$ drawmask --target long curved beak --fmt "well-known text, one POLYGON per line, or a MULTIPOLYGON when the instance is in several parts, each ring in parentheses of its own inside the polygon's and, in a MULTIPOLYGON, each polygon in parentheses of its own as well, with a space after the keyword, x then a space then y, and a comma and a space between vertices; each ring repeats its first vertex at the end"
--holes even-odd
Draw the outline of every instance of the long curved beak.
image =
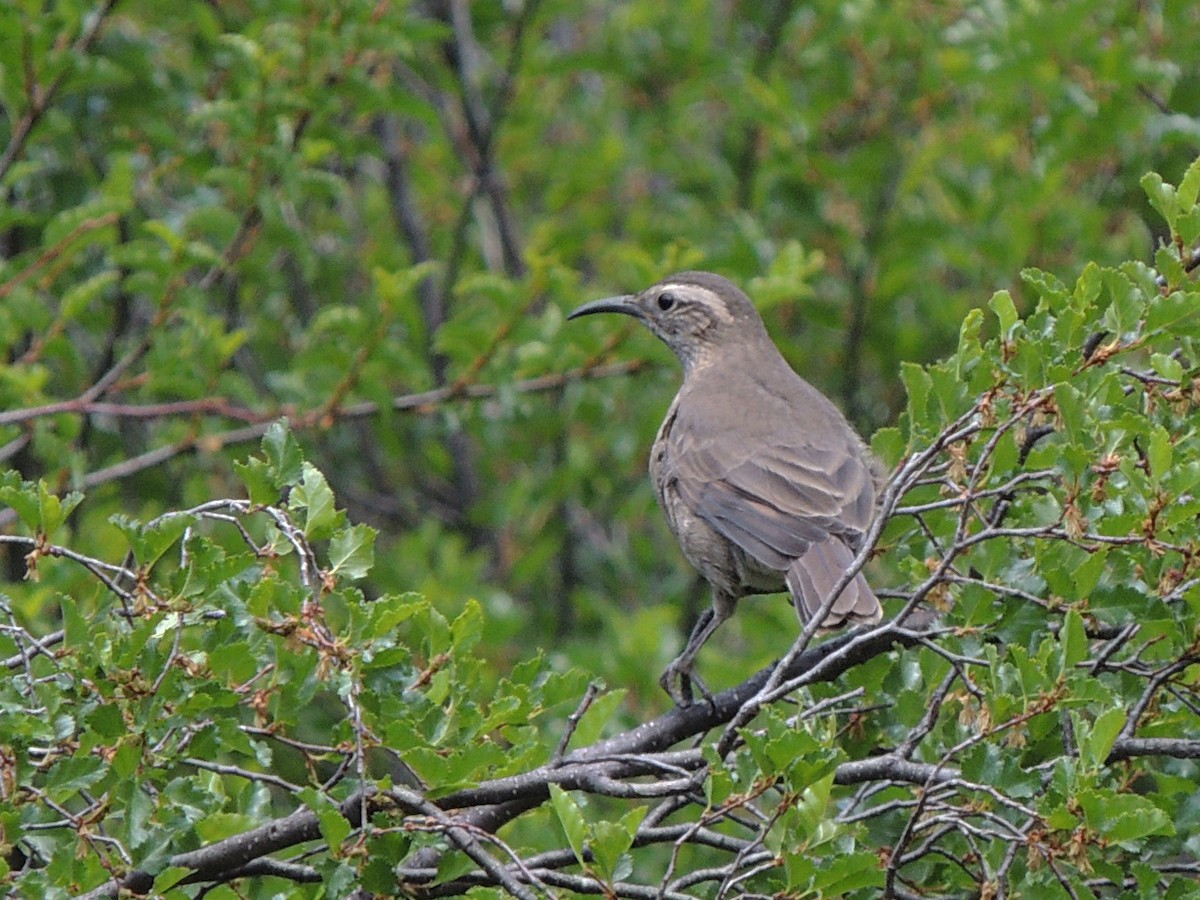
POLYGON ((568 320, 588 315, 603 313, 618 313, 630 315, 639 318, 643 318, 643 314, 640 308, 636 303, 637 295, 623 295, 590 301, 575 309, 567 316, 568 320))

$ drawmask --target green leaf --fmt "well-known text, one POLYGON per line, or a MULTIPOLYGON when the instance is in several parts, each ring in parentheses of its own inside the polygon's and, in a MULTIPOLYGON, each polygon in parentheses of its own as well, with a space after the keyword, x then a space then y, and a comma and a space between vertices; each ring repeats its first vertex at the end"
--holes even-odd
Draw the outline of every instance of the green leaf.
POLYGON ((390 635, 401 624, 417 614, 428 611, 429 605, 428 601, 418 593, 384 595, 376 600, 367 607, 369 619, 363 635, 370 641, 390 635))
POLYGON ((354 580, 361 579, 367 575, 374 563, 374 544, 377 533, 373 528, 363 524, 356 524, 337 531, 331 539, 329 547, 329 557, 332 573, 354 580))
POLYGON ((871 888, 881 888, 884 883, 885 874, 879 863, 876 855, 866 851, 835 855, 819 868, 812 886, 821 891, 821 896, 832 897, 848 896, 851 892, 871 888))
POLYGON ((1107 840, 1123 844, 1132 849, 1138 849, 1140 840, 1153 835, 1175 835, 1175 829, 1170 817, 1150 800, 1144 797, 1127 793, 1118 793, 1105 789, 1079 791, 1076 798, 1084 813, 1084 818, 1090 828, 1107 840))
POLYGON ((1079 747, 1081 764, 1093 770, 1099 770, 1105 763, 1120 732, 1127 720, 1127 710, 1118 707, 1108 709, 1102 713, 1089 725, 1081 721, 1080 717, 1076 714, 1076 734, 1079 747))
POLYGON ((1173 455, 1173 447, 1170 435, 1162 425, 1155 425, 1151 433, 1146 455, 1150 474, 1152 481, 1156 486, 1170 472, 1173 455))
POLYGON ((826 746, 806 729, 790 727, 786 721, 773 714, 767 721, 767 729, 746 733, 747 744, 760 768, 767 774, 781 773, 798 788, 815 784, 833 772, 839 753, 837 748, 826 746))
POLYGON ((464 853, 457 851, 451 851, 440 854, 434 884, 440 884, 457 879, 476 869, 477 865, 471 858, 464 853))
POLYGON ((208 654, 208 660, 211 671, 223 682, 233 685, 247 682, 256 674, 258 667, 256 658, 248 642, 238 640, 225 643, 211 649, 208 654))
POLYGON ((983 322, 983 313, 977 309, 972 309, 964 318, 960 328, 958 349, 954 359, 956 377, 960 380, 966 378, 977 363, 983 352, 980 342, 980 334, 983 322))
POLYGON ((103 741, 114 741, 126 734, 128 728, 122 716, 120 707, 115 703, 105 703, 97 706, 88 714, 85 720, 89 728, 103 741))
POLYGON ((120 277, 118 272, 114 270, 107 270, 98 273, 74 285, 63 296, 61 303, 61 317, 66 320, 73 320, 83 313, 92 302, 109 288, 117 283, 120 277))
POLYGON ((609 881, 613 879, 622 856, 627 853, 633 842, 633 837, 622 822, 599 820, 592 826, 589 844, 597 870, 603 880, 609 881))
POLYGON ((1162 217, 1170 230, 1174 233, 1176 219, 1179 213, 1179 200, 1173 187, 1165 182, 1157 172, 1149 172, 1142 178, 1140 183, 1151 205, 1162 217))
POLYGON ((1062 669, 1064 673, 1068 672, 1077 664, 1088 658, 1089 645, 1084 624, 1081 616, 1076 610, 1072 609, 1065 614, 1059 637, 1062 648, 1062 669))
POLYGON ((477 600, 472 599, 467 601, 462 611, 455 619, 450 627, 451 643, 456 650, 464 652, 471 650, 478 642, 483 633, 484 621, 482 608, 477 600))
POLYGON ((906 449, 902 432, 898 427, 885 427, 877 430, 872 436, 870 445, 872 453, 883 465, 889 468, 893 468, 897 466, 903 457, 906 449))
POLYGON ((39 480, 38 484, 39 494, 39 514, 41 531, 48 537, 52 536, 64 521, 83 499, 83 495, 78 492, 69 492, 61 498, 51 491, 44 482, 39 480))
POLYGON ((0 502, 12 508, 23 524, 32 532, 40 529, 41 493, 45 486, 21 480, 17 472, 9 470, 0 474, 0 502))
POLYGON ((1007 290, 1001 290, 994 293, 988 304, 997 317, 999 324, 1001 336, 1007 339, 1020 318, 1011 295, 1007 290))
POLYGON ((324 839, 335 850, 340 847, 353 830, 349 820, 344 817, 336 803, 325 794, 311 787, 307 787, 299 792, 300 799, 316 814, 319 828, 324 839))
POLYGON ((1177 382, 1181 382, 1184 374, 1183 367, 1179 360, 1172 355, 1164 353, 1152 353, 1151 358, 1151 364, 1155 372, 1159 375, 1177 382))
POLYGON ((1070 294, 1063 283, 1052 274, 1033 267, 1022 270, 1020 274, 1022 282, 1032 288, 1043 301, 1052 309, 1060 309, 1070 298, 1070 294))
POLYGON ((305 536, 311 538, 322 538, 334 524, 336 517, 333 494, 323 474, 310 463, 304 462, 301 467, 301 478, 293 489, 289 499, 289 508, 305 512, 301 528, 305 536))
POLYGON ((155 876, 151 892, 156 895, 162 894, 177 884, 193 870, 185 866, 168 866, 162 870, 155 876))
POLYGON ((180 514, 169 514, 147 524, 143 524, 126 516, 118 514, 110 517, 110 522, 122 532, 128 541, 134 557, 138 564, 145 567, 152 566, 169 550, 176 545, 186 530, 195 523, 195 516, 180 514))
POLYGON ((260 505, 270 505, 279 501, 281 494, 280 485, 274 475, 275 469, 262 459, 252 458, 244 462, 233 461, 234 470, 246 488, 248 497, 252 503, 260 505))
POLYGON ((352 830, 351 824, 336 807, 322 807, 316 811, 320 830, 323 837, 330 847, 336 849, 348 838, 352 830))
POLYGON ((928 399, 932 386, 932 379, 924 367, 914 363, 905 362, 901 363, 901 378, 905 386, 908 397, 908 415, 910 427, 915 433, 918 423, 924 423, 927 417, 928 399))
POLYGON ((66 646, 90 646, 92 627, 90 619, 80 609, 75 600, 69 596, 61 598, 61 613, 66 646))
POLYGON ((1055 401, 1066 437, 1072 443, 1079 443, 1090 439, 1085 432, 1085 422, 1087 417, 1086 400, 1083 395, 1074 385, 1065 382, 1055 385, 1054 390, 1055 401))
POLYGON ((143 762, 142 746, 140 740, 134 737, 126 735, 118 740, 116 753, 111 756, 111 769, 115 776, 121 779, 131 779, 137 774, 143 762))
POLYGON ((1187 274, 1179 257, 1178 252, 1173 245, 1159 247, 1155 253, 1155 268, 1164 278, 1169 287, 1176 287, 1186 282, 1187 274))
POLYGON ((140 227, 147 233, 158 239, 175 254, 182 253, 185 241, 171 226, 160 220, 152 219, 143 222, 140 227))
POLYGON ((1052 808, 1046 815, 1046 823, 1051 829, 1061 831, 1068 831, 1073 830, 1077 827, 1079 820, 1077 816, 1071 811, 1070 807, 1064 805, 1052 808))
POLYGON ((1080 599, 1087 598, 1096 588, 1108 565, 1108 554, 1104 549, 1092 551, 1086 560, 1074 569, 1073 576, 1075 588, 1075 595, 1080 599))
POLYGON ((572 797, 555 783, 549 786, 552 805, 568 842, 578 861, 581 865, 586 863, 585 850, 587 835, 587 826, 581 811, 572 797))
POLYGON ((1197 303, 1194 295, 1180 291, 1173 291, 1165 296, 1158 294, 1150 296, 1145 325, 1145 333, 1149 338, 1159 334, 1186 334, 1194 336, 1200 333, 1200 304, 1197 303))
POLYGON ((431 260, 393 271, 377 266, 371 269, 372 280, 381 298, 388 304, 395 305, 408 301, 422 281, 438 270, 440 264, 431 260))
POLYGON ((104 761, 97 756, 74 756, 64 759, 53 766, 46 782, 49 795, 58 803, 66 802, 78 793, 95 785, 107 773, 104 761))
POLYGON ((1200 198, 1200 155, 1189 166, 1180 182, 1175 195, 1182 209, 1187 210, 1195 206, 1200 198))
POLYGON ((1088 310, 1098 297, 1103 286, 1102 269, 1094 262, 1089 261, 1084 267, 1077 281, 1073 298, 1075 307, 1081 310, 1088 310))
POLYGON ((1124 271, 1109 269, 1105 271, 1105 281, 1112 301, 1105 311, 1102 321, 1106 329, 1119 337, 1127 336, 1135 329, 1144 309, 1145 301, 1142 292, 1132 278, 1124 271))
POLYGON ((805 844, 812 846, 822 843, 832 837, 834 833, 829 810, 834 778, 834 755, 830 753, 828 765, 824 766, 825 774, 815 777, 816 771, 804 773, 804 777, 799 779, 791 779, 794 785, 798 780, 806 783, 794 810, 799 835, 805 844))
POLYGON ((361 888, 377 896, 394 896, 396 889, 395 860, 405 859, 411 848, 412 839, 409 835, 383 831, 369 832, 365 858, 361 871, 361 888))
POLYGON ((1180 215, 1176 221, 1177 235, 1180 243, 1186 247, 1193 246, 1200 236, 1200 204, 1187 212, 1180 215))
POLYGON ((302 451, 291 432, 285 418, 270 425, 263 437, 261 447, 267 462, 272 468, 279 485, 295 485, 302 476, 304 459, 302 451))

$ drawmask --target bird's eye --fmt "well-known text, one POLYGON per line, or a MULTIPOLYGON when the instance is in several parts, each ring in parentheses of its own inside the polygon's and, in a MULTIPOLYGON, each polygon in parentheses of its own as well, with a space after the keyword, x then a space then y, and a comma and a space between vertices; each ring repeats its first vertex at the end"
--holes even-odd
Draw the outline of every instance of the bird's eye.
POLYGON ((668 291, 663 293, 658 296, 657 301, 660 310, 664 311, 668 311, 674 307, 676 303, 676 297, 674 293, 668 291))

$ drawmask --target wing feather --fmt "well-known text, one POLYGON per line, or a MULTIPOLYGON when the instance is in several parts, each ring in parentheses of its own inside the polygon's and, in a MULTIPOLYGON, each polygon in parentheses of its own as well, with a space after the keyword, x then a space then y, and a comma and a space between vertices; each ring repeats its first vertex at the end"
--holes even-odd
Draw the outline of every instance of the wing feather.
POLYGON ((671 430, 666 457, 682 499, 695 513, 764 566, 784 572, 813 545, 833 536, 856 548, 870 521, 874 505, 874 481, 865 449, 840 414, 823 399, 829 414, 821 417, 825 427, 809 430, 785 416, 773 417, 767 434, 747 434, 745 440, 731 440, 711 422, 677 422, 671 430))

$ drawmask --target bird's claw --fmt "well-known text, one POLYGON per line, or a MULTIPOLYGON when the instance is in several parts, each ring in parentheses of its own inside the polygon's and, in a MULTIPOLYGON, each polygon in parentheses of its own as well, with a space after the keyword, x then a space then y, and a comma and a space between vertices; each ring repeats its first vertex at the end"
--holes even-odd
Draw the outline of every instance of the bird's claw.
POLYGON ((695 704, 695 691, 693 687, 697 688, 702 696, 710 705, 714 705, 713 696, 702 679, 696 674, 692 665, 680 665, 677 659, 666 668, 660 677, 659 684, 677 706, 686 707, 695 704))

